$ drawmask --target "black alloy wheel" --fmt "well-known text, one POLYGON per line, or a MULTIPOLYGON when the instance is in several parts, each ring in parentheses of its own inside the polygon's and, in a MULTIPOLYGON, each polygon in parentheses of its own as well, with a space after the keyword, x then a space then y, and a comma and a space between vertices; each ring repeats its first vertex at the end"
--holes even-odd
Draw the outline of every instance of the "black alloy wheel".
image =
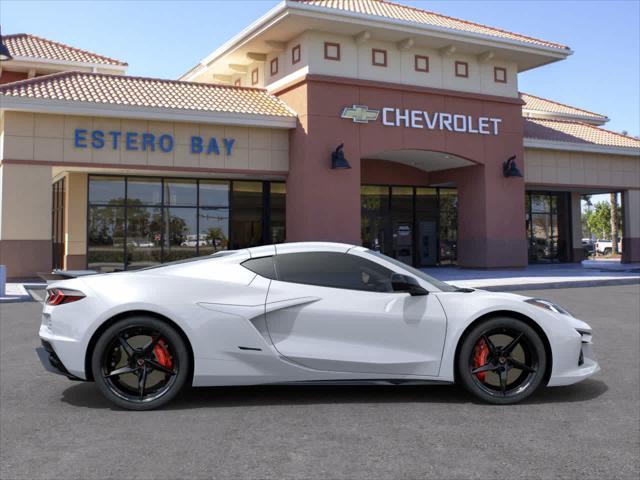
POLYGON ((92 369, 96 383, 101 392, 111 401, 121 407, 134 410, 149 410, 157 408, 172 399, 182 388, 187 378, 190 366, 190 361, 186 346, 180 335, 168 324, 152 317, 130 317, 117 322, 106 330, 97 341, 92 358, 92 369))
POLYGON ((457 361, 458 378, 464 386, 476 396, 488 402, 498 404, 509 404, 518 402, 529 396, 542 384, 547 366, 546 354, 543 343, 538 333, 523 321, 513 318, 492 318, 474 327, 464 338, 457 361))

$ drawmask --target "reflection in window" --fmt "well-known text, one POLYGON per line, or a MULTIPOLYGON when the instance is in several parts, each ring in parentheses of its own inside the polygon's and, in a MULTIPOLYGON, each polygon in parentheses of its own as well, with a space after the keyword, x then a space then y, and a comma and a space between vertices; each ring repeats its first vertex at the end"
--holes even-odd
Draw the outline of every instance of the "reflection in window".
POLYGON ((124 244, 125 238, 124 225, 125 209, 121 207, 103 206, 91 206, 88 213, 89 217, 87 258, 87 264, 89 269, 105 272, 124 270, 124 244))
POLYGON ((89 180, 89 202, 92 204, 101 204, 110 205, 123 204, 125 197, 125 181, 123 177, 91 176, 89 180))
POLYGON ((135 269, 155 265, 162 261, 162 247, 161 243, 162 235, 162 212, 160 208, 146 207, 133 207, 129 206, 127 209, 127 220, 126 225, 127 238, 126 242, 127 252, 127 269, 135 269))
POLYGON ((200 180, 199 185, 199 202, 200 206, 215 207, 229 207, 229 193, 230 187, 228 181, 210 180, 200 180))
POLYGON ((166 180, 164 183, 164 206, 197 206, 197 180, 166 180))
POLYGON ((162 262, 181 260, 192 257, 197 255, 197 247, 205 242, 197 236, 197 208, 165 208, 164 223, 163 248, 164 246, 162 262))
POLYGON ((251 247, 263 244, 262 238, 263 234, 262 226, 263 220, 263 187, 262 182, 251 182, 239 181, 233 183, 232 197, 231 234, 231 249, 236 249, 242 247, 251 247))
POLYGON ((207 255, 215 253, 219 251, 228 249, 229 229, 229 213, 227 208, 200 208, 199 211, 199 255, 207 255))
POLYGON ((439 246, 440 264, 455 264, 457 260, 458 212, 458 201, 457 190, 453 189, 439 189, 439 246))
POLYGON ((457 257, 457 190, 453 188, 435 188, 423 187, 362 185, 361 190, 361 230, 363 246, 397 259, 409 265, 426 266, 441 264, 455 264, 457 257))
POLYGON ((276 183, 274 182, 270 184, 270 229, 269 242, 274 244, 285 242, 286 236, 285 224, 286 218, 286 187, 285 183, 276 183))
POLYGON ((135 205, 160 205, 162 200, 162 184, 160 179, 146 178, 129 178, 127 181, 127 203, 135 205))
POLYGON ((390 236, 388 217, 390 187, 386 186, 361 186, 361 231, 363 246, 372 250, 390 254, 390 243, 388 240, 390 236))
POLYGON ((180 179, 168 178, 123 177, 91 175, 89 179, 89 217, 87 250, 88 268, 105 271, 140 268, 164 262, 210 254, 231 248, 241 248, 285 241, 285 211, 286 193, 285 184, 281 182, 180 179))

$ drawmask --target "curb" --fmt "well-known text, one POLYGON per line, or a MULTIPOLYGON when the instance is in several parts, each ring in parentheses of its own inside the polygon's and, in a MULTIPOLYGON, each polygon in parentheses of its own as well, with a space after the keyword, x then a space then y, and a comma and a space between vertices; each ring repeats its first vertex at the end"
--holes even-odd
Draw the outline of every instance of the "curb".
POLYGON ((640 285, 640 279, 636 278, 630 279, 619 279, 597 280, 593 280, 566 282, 535 283, 525 284, 518 284, 494 285, 482 287, 470 287, 494 292, 511 292, 525 290, 561 289, 568 288, 574 288, 595 287, 604 286, 627 285, 640 285))

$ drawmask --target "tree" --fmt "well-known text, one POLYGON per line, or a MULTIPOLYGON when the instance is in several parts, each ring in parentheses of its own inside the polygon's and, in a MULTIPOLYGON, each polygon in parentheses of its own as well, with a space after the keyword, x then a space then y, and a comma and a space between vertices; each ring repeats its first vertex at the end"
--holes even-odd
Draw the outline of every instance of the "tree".
POLYGON ((618 216, 617 194, 618 193, 614 192, 610 194, 610 223, 611 231, 612 247, 612 251, 615 255, 619 254, 618 243, 618 229, 619 231, 618 216))
POLYGON ((609 239, 611 234, 611 210, 609 202, 599 202, 594 205, 594 208, 586 211, 584 215, 588 230, 599 239, 609 239))

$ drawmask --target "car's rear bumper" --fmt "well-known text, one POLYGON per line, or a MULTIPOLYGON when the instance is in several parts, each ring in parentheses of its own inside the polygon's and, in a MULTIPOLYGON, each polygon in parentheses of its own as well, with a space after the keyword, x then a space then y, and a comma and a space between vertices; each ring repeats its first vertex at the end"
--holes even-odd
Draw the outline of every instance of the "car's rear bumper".
POLYGON ((41 340, 42 346, 37 348, 36 349, 36 353, 45 370, 55 374, 63 375, 72 380, 82 380, 82 379, 70 373, 64 365, 49 342, 45 340, 41 340))

